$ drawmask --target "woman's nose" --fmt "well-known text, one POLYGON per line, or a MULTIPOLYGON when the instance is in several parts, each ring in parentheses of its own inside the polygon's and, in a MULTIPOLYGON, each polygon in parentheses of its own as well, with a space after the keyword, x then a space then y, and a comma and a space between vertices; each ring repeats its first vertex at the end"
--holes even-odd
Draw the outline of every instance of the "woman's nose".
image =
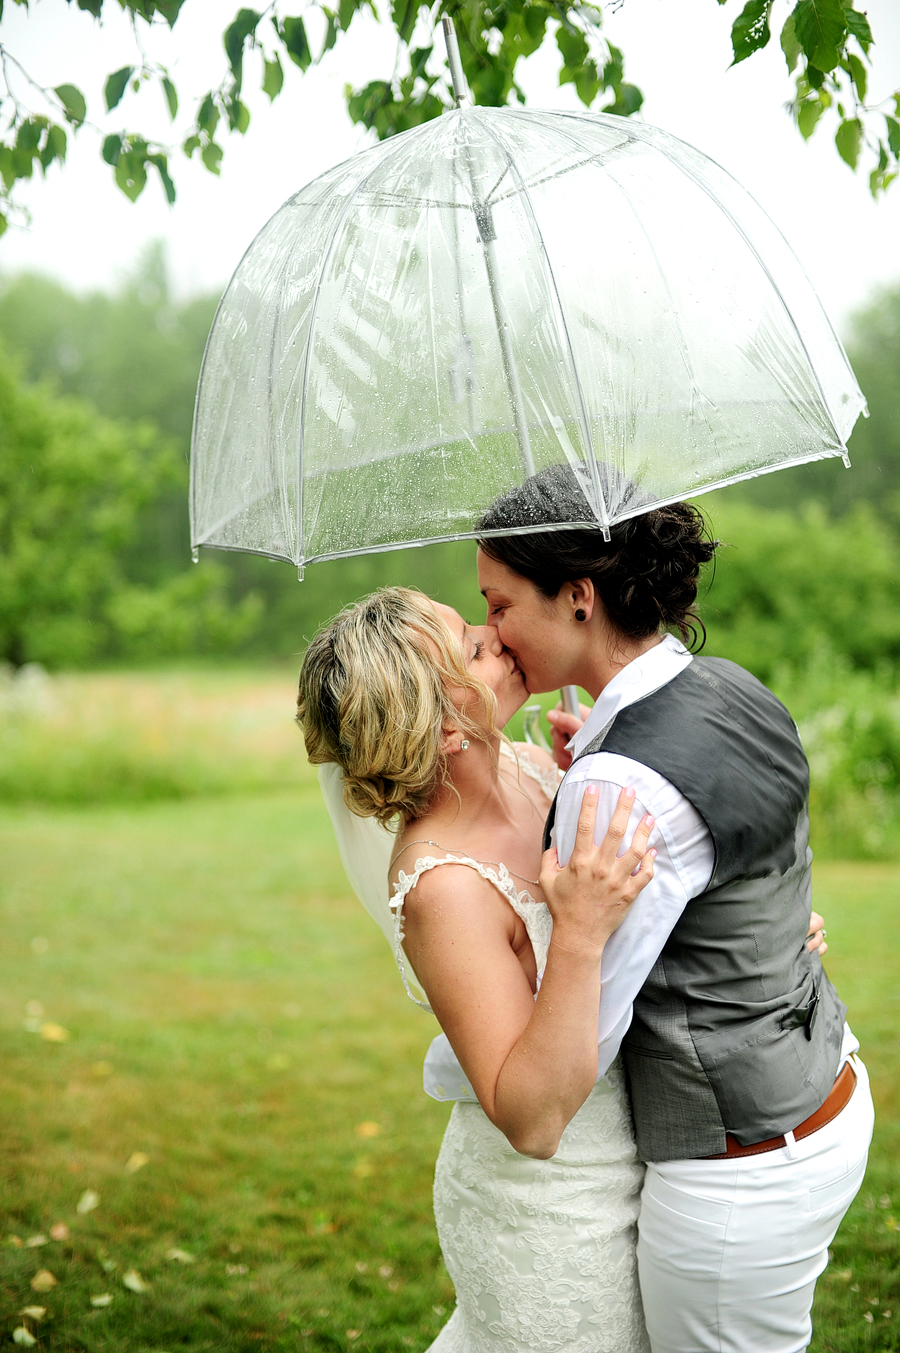
POLYGON ((490 625, 485 625, 482 629, 482 641, 491 653, 498 657, 502 653, 503 647, 496 628, 490 625))

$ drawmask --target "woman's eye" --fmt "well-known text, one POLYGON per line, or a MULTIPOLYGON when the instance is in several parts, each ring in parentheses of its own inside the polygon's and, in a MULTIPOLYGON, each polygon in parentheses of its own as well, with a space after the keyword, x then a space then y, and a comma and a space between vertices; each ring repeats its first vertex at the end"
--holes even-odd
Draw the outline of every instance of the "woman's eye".
POLYGON ((473 657, 473 661, 477 661, 482 655, 484 648, 484 643, 481 641, 475 641, 473 657))

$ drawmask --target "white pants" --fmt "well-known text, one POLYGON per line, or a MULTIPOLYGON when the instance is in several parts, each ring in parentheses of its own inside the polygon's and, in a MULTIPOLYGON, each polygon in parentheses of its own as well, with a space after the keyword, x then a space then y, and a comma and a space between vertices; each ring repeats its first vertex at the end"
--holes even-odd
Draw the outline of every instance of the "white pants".
POLYGON ((691 1160, 648 1164, 639 1217, 638 1262, 643 1303, 653 1353, 803 1353, 811 1339, 811 1309, 816 1279, 827 1265, 828 1246, 863 1180, 875 1116, 865 1066, 854 1056, 857 1083, 851 1099, 836 1118, 805 1139, 761 1155, 728 1160, 691 1160))

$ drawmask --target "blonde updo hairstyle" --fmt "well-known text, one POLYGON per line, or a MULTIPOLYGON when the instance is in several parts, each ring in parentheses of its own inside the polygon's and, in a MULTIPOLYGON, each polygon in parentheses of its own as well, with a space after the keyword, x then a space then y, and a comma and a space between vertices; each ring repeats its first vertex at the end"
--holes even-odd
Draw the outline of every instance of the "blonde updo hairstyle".
POLYGON ((483 739, 495 732, 496 698, 486 685, 467 670, 461 646, 426 597, 415 589, 389 586, 341 612, 315 636, 304 657, 300 671, 296 721, 302 728, 310 763, 338 762, 344 773, 343 791, 347 807, 360 817, 372 816, 385 826, 398 817, 403 825, 420 817, 428 810, 440 786, 448 784, 449 760, 441 745, 444 729, 460 729, 464 737, 483 739))

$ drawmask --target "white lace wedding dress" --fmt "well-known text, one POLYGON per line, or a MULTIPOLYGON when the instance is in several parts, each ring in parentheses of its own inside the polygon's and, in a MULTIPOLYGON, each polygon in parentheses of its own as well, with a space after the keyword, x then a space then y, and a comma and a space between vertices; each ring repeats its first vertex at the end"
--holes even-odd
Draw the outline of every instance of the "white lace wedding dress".
MULTIPOLYGON (((637 1280, 635 1242, 643 1167, 637 1158, 622 1071, 617 1062, 599 1082, 565 1131, 555 1157, 538 1161, 518 1154, 475 1101, 454 1104, 435 1170, 434 1209, 443 1257, 456 1289, 457 1307, 428 1353, 647 1353, 648 1347, 637 1280)), ((402 904, 424 872, 451 863, 471 867, 496 887, 523 920, 533 947, 539 976, 543 973, 552 925, 546 905, 517 890, 509 872, 456 854, 416 858, 413 873, 400 873, 393 902, 395 955, 412 998, 402 947, 402 904)))

